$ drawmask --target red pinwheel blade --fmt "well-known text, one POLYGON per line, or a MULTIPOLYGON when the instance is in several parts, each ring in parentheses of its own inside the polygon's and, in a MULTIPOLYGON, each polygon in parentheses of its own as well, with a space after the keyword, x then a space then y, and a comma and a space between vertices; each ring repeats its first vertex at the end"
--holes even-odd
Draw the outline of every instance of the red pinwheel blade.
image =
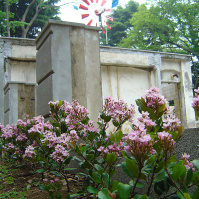
POLYGON ((81 4, 80 3, 79 8, 84 10, 88 10, 89 9, 85 6, 81 4))
POLYGON ((104 6, 106 4, 106 0, 103 0, 101 4, 101 6, 104 6))
POLYGON ((107 19, 113 22, 113 18, 106 16, 107 19))
POLYGON ((90 1, 93 3, 93 0, 90 1))
POLYGON ((82 19, 83 19, 89 16, 89 14, 82 14, 81 17, 82 15, 82 19))
POLYGON ((110 12, 112 12, 112 9, 105 9, 105 11, 110 12))
POLYGON ((105 22, 108 28, 111 29, 111 26, 106 22, 105 22))
POLYGON ((87 25, 91 25, 93 20, 92 18, 87 25))
POLYGON ((102 30, 103 34, 105 34, 105 30, 103 26, 102 25, 102 30))
POLYGON ((83 2, 84 2, 88 5, 89 5, 91 4, 87 1, 89 0, 83 0, 83 2))

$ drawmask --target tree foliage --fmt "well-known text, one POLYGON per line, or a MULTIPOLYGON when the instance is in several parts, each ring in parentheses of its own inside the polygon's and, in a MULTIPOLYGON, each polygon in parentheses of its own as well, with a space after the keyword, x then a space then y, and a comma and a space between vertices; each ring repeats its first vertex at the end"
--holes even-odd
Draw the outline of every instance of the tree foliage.
POLYGON ((136 12, 138 8, 139 4, 136 2, 132 0, 128 2, 128 3, 125 7, 119 6, 114 10, 111 16, 112 17, 114 21, 112 22, 113 21, 108 22, 111 27, 111 30, 108 30, 108 45, 112 46, 116 46, 120 41, 122 38, 126 38, 127 37, 127 33, 131 28, 130 20, 132 16, 132 14, 136 12))
POLYGON ((186 53, 193 55, 199 59, 199 44, 198 40, 199 20, 199 5, 198 1, 190 0, 159 0, 157 1, 153 1, 152 4, 149 8, 144 4, 139 7, 137 12, 134 13, 130 22, 132 27, 128 34, 126 38, 122 39, 120 43, 120 47, 131 47, 135 48, 175 52, 186 53))
MULTIPOLYGON (((49 19, 61 19, 57 16, 59 13, 59 7, 55 5, 61 0, 9 0, 9 18, 10 36, 13 37, 24 37, 35 38, 38 33, 44 25, 48 20, 49 19)), ((6 27, 6 1, 4 0, 0 2, 0 18, 2 23, 0 25, 1 36, 5 36, 9 35, 7 30, 6 27)))

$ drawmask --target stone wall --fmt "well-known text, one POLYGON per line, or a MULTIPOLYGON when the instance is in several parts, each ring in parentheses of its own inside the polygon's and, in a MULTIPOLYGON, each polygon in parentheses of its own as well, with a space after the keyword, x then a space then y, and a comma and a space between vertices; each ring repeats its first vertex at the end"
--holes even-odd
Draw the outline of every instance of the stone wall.
MULTIPOLYGON (((191 106, 193 93, 192 88, 190 62, 190 56, 186 55, 140 50, 107 47, 99 46, 99 28, 87 26, 82 24, 65 22, 50 20, 46 25, 36 40, 9 38, 0 38, 0 72, 1 78, 0 91, 0 102, 2 106, 0 108, 0 123, 11 123, 16 122, 19 117, 17 113, 12 120, 7 121, 9 111, 8 104, 14 108, 15 112, 19 112, 15 101, 10 100, 19 96, 13 93, 18 93, 18 87, 13 84, 38 85, 36 94, 31 99, 36 99, 35 108, 35 114, 47 117, 49 111, 48 102, 52 100, 63 100, 72 101, 72 99, 76 99, 89 110, 91 118, 96 121, 98 111, 102 109, 103 98, 106 96, 111 96, 117 99, 122 98, 129 104, 135 104, 135 100, 143 96, 148 88, 154 86, 158 87, 162 93, 166 96, 167 100, 174 101, 176 114, 181 120, 185 129, 196 127, 194 110, 191 106), (176 92, 172 93, 169 86, 170 93, 168 96, 163 89, 170 85, 174 86, 176 92), (8 87, 16 90, 11 92, 6 90, 8 87), (5 100, 10 99, 9 103, 5 100)), ((130 129, 126 127, 126 133, 130 129)), ((26 109, 19 108, 21 111, 26 109)), ((19 103, 23 106, 22 102, 19 103)))

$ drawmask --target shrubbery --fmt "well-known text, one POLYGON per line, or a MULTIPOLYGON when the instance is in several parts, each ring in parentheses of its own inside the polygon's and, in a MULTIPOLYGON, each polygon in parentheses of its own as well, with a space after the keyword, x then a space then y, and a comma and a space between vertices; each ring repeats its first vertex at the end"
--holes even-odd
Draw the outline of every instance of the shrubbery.
MULTIPOLYGON (((77 168, 70 168, 71 161, 79 161, 77 165, 85 171, 76 175, 83 175, 85 180, 82 190, 72 195, 68 194, 66 198, 89 197, 104 199, 126 199, 130 198, 139 199, 143 199, 152 198, 151 194, 153 188, 158 197, 169 198, 197 199, 199 194, 199 161, 195 160, 189 163, 189 155, 182 153, 182 159, 178 161, 174 154, 175 143, 178 141, 182 133, 182 126, 179 120, 172 115, 168 115, 169 108, 168 103, 159 93, 157 88, 154 87, 146 91, 146 95, 136 101, 140 115, 135 122, 133 119, 135 112, 134 106, 129 106, 122 100, 115 100, 110 97, 105 98, 103 109, 99 115, 98 121, 96 125, 88 118, 88 111, 75 100, 71 103, 64 101, 49 102, 50 110, 50 120, 45 123, 43 117, 39 116, 32 119, 20 120, 14 125, 0 126, 1 134, 0 143, 2 152, 5 157, 13 158, 20 163, 29 162, 32 166, 33 171, 36 167, 38 172, 42 174, 43 185, 40 188, 47 191, 50 198, 62 198, 60 191, 62 187, 61 179, 65 179, 68 184, 67 173, 77 168), (121 166, 125 174, 131 179, 127 185, 112 179, 116 172, 116 167, 121 166), (122 125, 127 121, 132 124, 132 130, 125 136, 122 131, 122 125), (108 134, 107 131, 110 125, 114 125, 115 130, 108 134), (53 174, 56 178, 48 179, 47 173, 53 174), (195 186, 195 191, 190 192, 189 188, 195 186), (141 193, 140 188, 145 188, 141 193)), ((194 99, 193 107, 197 110, 197 100, 194 99)), ((70 188, 68 185, 68 192, 70 192, 70 188)))

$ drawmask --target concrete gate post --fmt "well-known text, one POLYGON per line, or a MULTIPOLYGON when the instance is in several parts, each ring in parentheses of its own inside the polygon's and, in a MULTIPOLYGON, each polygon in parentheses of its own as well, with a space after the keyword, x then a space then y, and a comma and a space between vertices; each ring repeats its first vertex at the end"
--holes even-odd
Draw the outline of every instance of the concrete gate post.
POLYGON ((100 61, 99 38, 99 28, 87 26, 83 24, 50 20, 44 28, 36 40, 37 56, 36 80, 38 85, 37 88, 37 115, 42 115, 47 118, 49 113, 49 109, 48 102, 56 100, 65 100, 70 102, 74 99, 78 99, 80 104, 84 106, 89 110, 91 119, 96 121, 98 113, 102 107, 102 91, 101 82, 100 61))

